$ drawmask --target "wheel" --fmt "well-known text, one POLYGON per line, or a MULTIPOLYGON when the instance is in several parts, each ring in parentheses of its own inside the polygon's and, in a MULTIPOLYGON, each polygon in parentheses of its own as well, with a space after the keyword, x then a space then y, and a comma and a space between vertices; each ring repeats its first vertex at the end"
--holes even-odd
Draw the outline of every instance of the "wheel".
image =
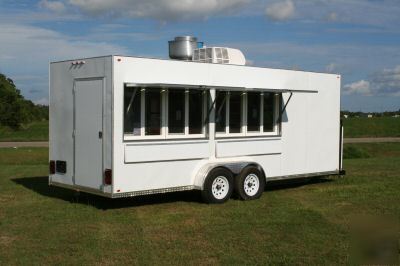
POLYGON ((207 203, 223 203, 227 201, 231 196, 233 192, 233 177, 232 173, 228 170, 223 168, 216 168, 211 171, 206 178, 203 187, 202 194, 203 200, 207 203))
POLYGON ((260 170, 256 167, 252 166, 247 166, 249 167, 245 167, 235 181, 235 192, 241 199, 246 200, 251 200, 260 198, 264 191, 265 185, 265 180, 264 176, 260 170))

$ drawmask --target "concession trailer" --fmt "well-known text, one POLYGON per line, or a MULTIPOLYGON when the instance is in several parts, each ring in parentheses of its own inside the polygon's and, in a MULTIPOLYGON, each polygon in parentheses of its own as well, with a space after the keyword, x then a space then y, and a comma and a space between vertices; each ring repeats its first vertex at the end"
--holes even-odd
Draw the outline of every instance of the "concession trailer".
POLYGON ((243 65, 244 59, 240 51, 228 48, 194 46, 197 40, 192 37, 181 37, 170 42, 170 56, 175 48, 184 55, 172 55, 173 60, 134 57, 117 55, 56 62, 50 63, 50 110, 49 149, 50 167, 49 184, 113 198, 125 197, 188 190, 201 190, 205 201, 211 203, 226 202, 234 192, 242 199, 254 199, 260 197, 267 181, 342 174, 342 129, 340 121, 340 75, 255 67, 243 65))

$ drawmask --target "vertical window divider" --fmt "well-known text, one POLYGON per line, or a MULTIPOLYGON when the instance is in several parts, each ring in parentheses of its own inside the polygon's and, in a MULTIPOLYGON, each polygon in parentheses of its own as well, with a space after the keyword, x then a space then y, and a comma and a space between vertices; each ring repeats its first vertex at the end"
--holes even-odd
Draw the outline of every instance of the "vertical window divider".
POLYGON ((140 134, 142 137, 145 136, 145 88, 141 87, 140 89, 141 105, 141 130, 140 128, 141 134, 140 134))
POLYGON ((229 131, 229 121, 230 105, 230 91, 227 91, 226 93, 225 108, 226 112, 225 110, 226 116, 225 129, 225 133, 227 134, 231 133, 229 131))
POLYGON ((168 111, 169 107, 169 89, 167 89, 165 95, 166 95, 165 104, 165 109, 163 111, 163 116, 165 116, 165 126, 166 138, 167 138, 169 134, 169 130, 168 126, 169 122, 169 115, 168 111))
POLYGON ((161 101, 161 105, 160 109, 161 113, 160 115, 161 123, 161 138, 167 139, 167 104, 166 102, 168 98, 167 96, 168 90, 165 88, 161 88, 160 93, 161 101))
MULTIPOLYGON (((207 115, 208 117, 208 92, 207 90, 203 90, 202 92, 203 100, 203 106, 202 121, 205 121, 206 117, 207 115)), ((206 137, 207 132, 207 128, 209 128, 210 120, 209 118, 207 124, 203 123, 202 124, 202 135, 203 133, 206 137)), ((215 124, 215 121, 214 122, 215 124)))
POLYGON ((186 88, 185 90, 184 99, 184 106, 185 110, 184 117, 185 121, 184 122, 184 135, 187 136, 189 135, 189 89, 186 88))
POLYGON ((278 117, 280 111, 279 108, 280 105, 279 100, 280 99, 279 94, 275 93, 274 96, 274 114, 273 118, 274 124, 273 123, 274 131, 274 132, 278 133, 278 126, 280 122, 279 123, 276 121, 278 117))
POLYGON ((260 133, 264 133, 264 122, 263 124, 264 120, 264 93, 260 93, 260 133))
POLYGON ((242 117, 241 121, 242 135, 243 133, 246 137, 247 135, 247 104, 248 106, 247 97, 247 93, 245 92, 243 92, 241 96, 242 98, 242 106, 241 104, 242 111, 241 109, 242 117))

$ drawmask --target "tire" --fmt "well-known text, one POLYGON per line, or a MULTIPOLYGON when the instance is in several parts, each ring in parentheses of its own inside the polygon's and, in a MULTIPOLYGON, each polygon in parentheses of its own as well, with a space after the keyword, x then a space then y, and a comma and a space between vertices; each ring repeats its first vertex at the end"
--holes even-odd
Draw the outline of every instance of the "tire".
POLYGON ((263 174, 257 167, 251 166, 247 166, 242 170, 240 174, 235 180, 235 191, 239 198, 243 200, 252 200, 260 198, 265 188, 265 178, 263 174))
POLYGON ((216 168, 211 170, 204 181, 202 193, 202 197, 205 202, 211 204, 219 203, 223 203, 229 200, 233 192, 234 183, 233 182, 233 177, 232 173, 228 170, 223 168, 216 168))

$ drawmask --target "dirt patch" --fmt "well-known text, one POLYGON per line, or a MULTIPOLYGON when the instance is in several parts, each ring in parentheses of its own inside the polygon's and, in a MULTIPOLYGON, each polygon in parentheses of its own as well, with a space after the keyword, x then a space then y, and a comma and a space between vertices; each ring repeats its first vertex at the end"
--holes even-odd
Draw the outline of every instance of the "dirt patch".
POLYGON ((6 236, 0 236, 0 246, 3 247, 7 247, 11 245, 16 239, 16 237, 6 236))
POLYGON ((0 203, 3 203, 15 200, 15 195, 4 195, 0 196, 0 203))

